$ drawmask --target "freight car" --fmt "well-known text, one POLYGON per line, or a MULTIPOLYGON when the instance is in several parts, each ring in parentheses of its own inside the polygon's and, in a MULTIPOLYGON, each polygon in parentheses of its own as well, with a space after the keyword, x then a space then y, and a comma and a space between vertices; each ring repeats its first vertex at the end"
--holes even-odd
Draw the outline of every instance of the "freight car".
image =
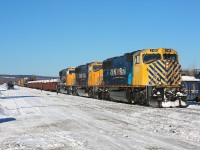
POLYGON ((192 101, 199 101, 199 92, 200 92, 199 90, 200 86, 199 88, 200 79, 197 79, 193 76, 182 76, 182 82, 183 80, 182 84, 183 88, 184 88, 186 93, 187 93, 187 100, 192 101))
POLYGON ((58 79, 53 79, 49 80, 45 80, 31 81, 28 82, 28 87, 31 88, 38 89, 42 90, 51 91, 57 92, 58 88, 57 89, 58 83, 58 79))

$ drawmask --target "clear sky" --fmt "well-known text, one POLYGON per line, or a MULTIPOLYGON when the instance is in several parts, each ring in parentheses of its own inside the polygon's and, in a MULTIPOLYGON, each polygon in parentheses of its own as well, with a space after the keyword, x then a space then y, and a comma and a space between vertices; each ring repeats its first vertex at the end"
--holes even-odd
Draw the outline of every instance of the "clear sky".
POLYGON ((200 0, 0 0, 0 74, 29 74, 51 76, 58 76, 58 72, 62 69, 73 66, 75 67, 93 61, 102 61, 110 57, 119 56, 132 51, 139 49, 163 47, 172 48, 178 51, 180 56, 180 61, 183 68, 187 68, 193 66, 200 69, 200 0))

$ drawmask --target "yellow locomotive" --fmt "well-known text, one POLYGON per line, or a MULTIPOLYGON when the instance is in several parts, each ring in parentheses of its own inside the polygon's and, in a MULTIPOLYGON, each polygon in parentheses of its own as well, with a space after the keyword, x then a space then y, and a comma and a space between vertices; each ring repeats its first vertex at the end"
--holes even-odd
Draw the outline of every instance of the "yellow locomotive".
POLYGON ((181 91, 181 66, 179 63, 178 54, 175 50, 171 49, 159 48, 157 49, 148 49, 140 51, 134 54, 133 57, 134 65, 133 63, 134 69, 133 73, 134 72, 132 85, 136 88, 139 87, 144 89, 142 90, 146 92, 145 97, 146 103, 153 106, 164 107, 186 106, 185 99, 186 99, 186 95, 182 92, 181 91))

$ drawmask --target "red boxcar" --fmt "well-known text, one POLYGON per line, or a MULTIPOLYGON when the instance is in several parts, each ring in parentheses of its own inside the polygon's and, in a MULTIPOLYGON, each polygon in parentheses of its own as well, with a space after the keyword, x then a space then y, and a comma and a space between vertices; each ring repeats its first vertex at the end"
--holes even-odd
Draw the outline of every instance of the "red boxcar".
POLYGON ((44 80, 32 81, 28 82, 28 87, 31 88, 44 90, 49 91, 57 91, 57 89, 58 79, 52 79, 50 80, 44 80))

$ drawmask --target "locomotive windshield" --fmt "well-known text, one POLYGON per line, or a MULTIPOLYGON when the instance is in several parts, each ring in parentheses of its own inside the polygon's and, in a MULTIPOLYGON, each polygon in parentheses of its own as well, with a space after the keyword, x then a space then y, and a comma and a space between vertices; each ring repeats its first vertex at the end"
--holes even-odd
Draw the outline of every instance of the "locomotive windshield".
POLYGON ((97 71, 103 68, 102 67, 101 65, 94 65, 93 67, 93 71, 97 71))
POLYGON ((70 70, 69 73, 70 75, 75 73, 75 70, 70 70))
POLYGON ((159 54, 144 54, 143 57, 143 62, 147 64, 150 63, 152 63, 153 62, 161 59, 161 55, 159 54))
POLYGON ((171 60, 178 61, 177 56, 176 54, 164 54, 163 56, 165 60, 171 60))

